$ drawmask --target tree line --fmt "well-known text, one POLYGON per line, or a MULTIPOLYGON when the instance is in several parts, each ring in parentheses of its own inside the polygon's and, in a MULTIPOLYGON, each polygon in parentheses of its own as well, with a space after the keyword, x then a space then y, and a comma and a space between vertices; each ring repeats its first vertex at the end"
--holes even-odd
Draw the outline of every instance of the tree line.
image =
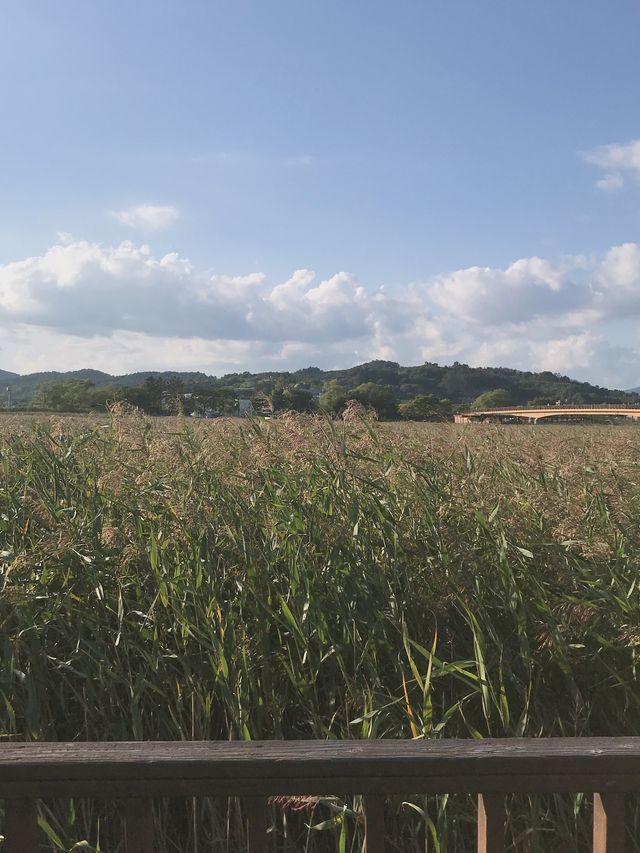
MULTIPOLYGON (((34 410, 76 413, 106 412, 109 406, 118 402, 125 402, 149 415, 167 415, 181 412, 188 415, 210 413, 223 416, 238 415, 238 401, 242 397, 243 389, 222 388, 197 392, 186 392, 183 383, 176 378, 168 381, 155 377, 148 377, 142 385, 129 388, 96 385, 89 380, 72 379, 56 380, 40 384, 34 391, 30 408, 34 410)), ((384 420, 451 420, 455 407, 451 401, 428 394, 420 394, 411 400, 399 401, 390 387, 373 382, 363 383, 350 390, 335 380, 329 380, 319 395, 308 388, 277 382, 270 393, 259 392, 253 396, 253 412, 272 413, 291 411, 310 413, 320 410, 335 416, 340 416, 350 401, 356 401, 384 420)))
MULTIPOLYGON (((305 386, 287 384, 281 380, 275 383, 270 393, 259 391, 252 394, 250 411, 261 415, 287 411, 310 413, 321 411, 339 418, 351 401, 357 402, 383 420, 450 421, 456 411, 507 406, 514 402, 503 388, 481 393, 471 405, 462 407, 445 398, 440 398, 432 394, 418 394, 411 399, 402 401, 398 399, 392 387, 373 382, 366 382, 349 389, 336 380, 325 382, 320 394, 305 386)), ((36 387, 30 408, 34 410, 77 413, 106 412, 111 404, 123 401, 149 415, 192 414, 200 415, 231 416, 239 414, 239 401, 244 391, 226 387, 195 392, 187 392, 180 378, 165 379, 149 376, 142 385, 128 388, 108 386, 97 386, 89 380, 70 379, 49 381, 36 387)), ((540 405, 541 399, 535 399, 530 403, 540 405)))
POLYGON ((111 403, 123 401, 153 416, 176 413, 231 416, 239 413, 240 400, 251 399, 254 413, 266 414, 284 411, 311 412, 321 410, 338 417, 350 401, 354 400, 376 413, 380 419, 450 420, 456 411, 514 405, 590 404, 640 401, 638 395, 598 387, 550 372, 532 373, 503 368, 474 368, 458 363, 445 367, 430 363, 412 367, 402 367, 394 362, 378 360, 340 371, 324 371, 313 366, 294 372, 230 374, 219 378, 200 373, 139 374, 134 376, 110 377, 106 374, 87 377, 88 372, 40 382, 31 395, 30 408, 62 412, 104 412, 111 403))

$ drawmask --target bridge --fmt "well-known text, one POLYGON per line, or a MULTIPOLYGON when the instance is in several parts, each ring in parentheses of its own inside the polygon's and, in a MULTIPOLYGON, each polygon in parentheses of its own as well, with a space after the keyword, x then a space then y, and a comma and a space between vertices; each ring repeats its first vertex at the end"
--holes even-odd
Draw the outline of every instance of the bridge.
POLYGON ((495 408, 459 413, 454 416, 455 423, 463 424, 473 422, 496 420, 515 419, 532 423, 537 423, 542 420, 560 418, 623 417, 634 420, 640 420, 640 406, 636 405, 614 404, 606 405, 588 405, 560 406, 556 405, 540 406, 518 406, 495 408))

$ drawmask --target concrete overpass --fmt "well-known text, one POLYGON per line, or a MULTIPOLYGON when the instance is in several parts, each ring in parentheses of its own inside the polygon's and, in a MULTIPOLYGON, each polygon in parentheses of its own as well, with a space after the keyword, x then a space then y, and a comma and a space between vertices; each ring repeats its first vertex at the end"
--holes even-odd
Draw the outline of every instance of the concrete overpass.
POLYGON ((466 423, 493 420, 516 419, 533 423, 546 419, 559 418, 623 417, 634 420, 640 420, 640 405, 601 405, 563 406, 552 405, 546 406, 518 406, 488 409, 455 414, 454 419, 456 423, 466 423))

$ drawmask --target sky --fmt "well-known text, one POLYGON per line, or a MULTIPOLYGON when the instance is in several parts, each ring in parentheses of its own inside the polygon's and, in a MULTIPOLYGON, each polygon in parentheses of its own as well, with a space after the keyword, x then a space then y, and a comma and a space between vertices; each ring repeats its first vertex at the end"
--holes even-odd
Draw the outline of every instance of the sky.
POLYGON ((427 361, 549 370, 612 387, 640 386, 640 50, 640 4, 635 0, 288 0, 4 0, 0 40, 0 368, 21 373, 91 367, 118 374, 142 370, 202 370, 208 373, 345 367, 378 357, 415 365, 427 361))

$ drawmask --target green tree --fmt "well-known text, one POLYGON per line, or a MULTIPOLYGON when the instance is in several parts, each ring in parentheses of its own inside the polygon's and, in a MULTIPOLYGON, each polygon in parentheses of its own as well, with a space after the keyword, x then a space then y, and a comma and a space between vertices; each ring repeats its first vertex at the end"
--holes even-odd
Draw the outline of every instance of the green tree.
POLYGON ((165 385, 164 381, 161 377, 149 376, 146 379, 142 387, 142 408, 149 414, 161 414, 163 410, 163 397, 165 389, 165 385))
POLYGON ((372 382, 366 382, 353 389, 348 395, 350 399, 354 399, 366 406, 374 409, 379 417, 385 419, 393 419, 397 417, 398 413, 398 404, 395 395, 390 387, 372 382))
POLYGON ((285 385, 281 382, 278 382, 271 395, 271 403, 274 412, 285 411, 310 412, 314 410, 315 405, 312 393, 308 390, 291 385, 285 385))
POLYGON ((107 411, 108 405, 124 398, 123 389, 111 386, 100 386, 92 389, 90 393, 89 404, 89 410, 99 412, 107 411))
POLYGON ((398 409, 400 415, 404 420, 425 421, 430 421, 451 420, 453 413, 453 404, 448 400, 442 400, 431 394, 420 394, 413 399, 399 404, 398 409))
POLYGON ((553 398, 550 396, 540 396, 532 399, 528 401, 527 405, 530 406, 538 406, 536 407, 553 405, 557 402, 557 398, 553 398))
POLYGON ((185 390, 183 380, 178 376, 171 376, 166 380, 164 391, 162 395, 162 408, 173 414, 177 414, 181 412, 189 413, 192 409, 192 407, 185 408, 185 401, 184 396, 185 390))
POLYGON ((213 412, 218 414, 231 415, 237 414, 237 402, 234 388, 224 387, 211 390, 203 390, 193 393, 191 397, 182 398, 183 411, 188 414, 194 411, 199 415, 203 415, 207 412, 213 412))
POLYGON ((504 407, 512 405, 512 401, 507 391, 503 389, 494 389, 480 394, 474 401, 472 405, 472 409, 479 410, 504 407))
POLYGON ((35 408, 63 412, 85 412, 90 410, 94 383, 88 380, 70 379, 50 381, 37 386, 34 390, 31 404, 35 408))
POLYGON ((213 396, 213 409, 218 411, 223 414, 228 415, 237 414, 237 400, 234 388, 224 387, 217 390, 213 396))
POLYGON ((164 397, 166 389, 165 382, 161 377, 152 376, 148 376, 145 380, 144 384, 124 389, 123 394, 123 398, 132 405, 136 406, 143 410, 146 414, 159 415, 164 412, 164 397))
POLYGON ((330 380, 324 384, 322 393, 319 401, 321 409, 333 415, 339 415, 349 398, 347 389, 336 380, 330 380))

